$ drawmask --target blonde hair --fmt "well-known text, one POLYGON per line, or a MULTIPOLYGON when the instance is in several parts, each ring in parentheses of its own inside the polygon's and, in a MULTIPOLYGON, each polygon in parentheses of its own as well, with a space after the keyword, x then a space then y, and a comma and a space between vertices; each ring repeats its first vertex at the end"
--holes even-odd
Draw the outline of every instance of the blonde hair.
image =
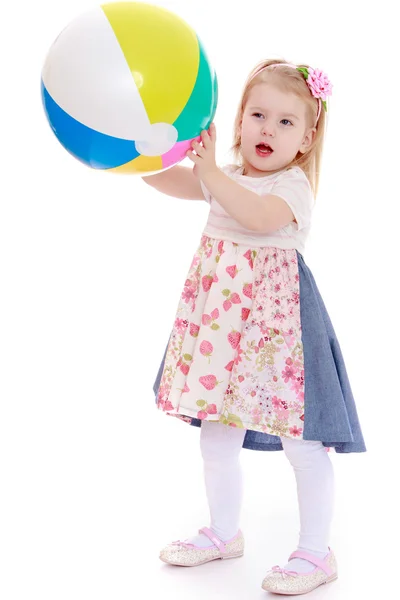
MULTIPOLYGON (((290 164, 286 168, 297 166, 304 171, 309 181, 315 197, 317 196, 324 138, 326 127, 326 115, 323 106, 316 126, 315 122, 317 117, 318 103, 311 93, 304 77, 300 71, 283 65, 276 69, 266 69, 266 67, 275 64, 290 64, 283 60, 272 59, 263 61, 256 66, 249 75, 245 84, 235 119, 234 128, 234 142, 231 149, 237 162, 242 166, 241 142, 240 127, 246 103, 251 89, 257 84, 271 82, 283 91, 294 94, 306 103, 306 113, 309 127, 316 127, 316 132, 313 142, 303 154, 299 152, 290 164)), ((307 65, 301 64, 298 68, 311 68, 307 65)))

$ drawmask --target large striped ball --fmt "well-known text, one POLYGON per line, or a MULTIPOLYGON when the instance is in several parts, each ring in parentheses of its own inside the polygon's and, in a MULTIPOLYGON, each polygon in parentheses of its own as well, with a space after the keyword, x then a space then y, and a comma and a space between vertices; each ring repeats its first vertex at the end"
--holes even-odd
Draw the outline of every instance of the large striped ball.
POLYGON ((181 18, 166 9, 140 2, 117 2, 103 5, 78 17, 65 28, 51 46, 43 67, 41 84, 44 109, 51 128, 64 148, 76 158, 92 168, 143 175, 161 171, 182 161, 193 139, 197 139, 201 131, 208 128, 215 114, 217 102, 217 79, 200 40, 193 29, 181 18))

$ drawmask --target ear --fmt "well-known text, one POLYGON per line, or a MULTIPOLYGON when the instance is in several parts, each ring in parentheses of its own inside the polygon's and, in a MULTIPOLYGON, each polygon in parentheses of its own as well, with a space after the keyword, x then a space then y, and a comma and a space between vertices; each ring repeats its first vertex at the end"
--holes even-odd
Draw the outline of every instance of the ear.
POLYGON ((315 138, 316 132, 316 128, 315 128, 308 130, 308 131, 305 135, 302 143, 299 149, 299 152, 304 153, 307 151, 307 150, 312 144, 315 138))

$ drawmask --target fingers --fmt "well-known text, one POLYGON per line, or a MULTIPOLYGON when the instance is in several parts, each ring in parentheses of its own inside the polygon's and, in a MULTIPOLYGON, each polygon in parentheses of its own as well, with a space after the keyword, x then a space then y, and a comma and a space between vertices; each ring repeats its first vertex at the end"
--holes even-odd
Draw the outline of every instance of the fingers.
POLYGON ((210 138, 209 134, 206 130, 202 130, 200 135, 203 146, 207 148, 210 138))
POLYGON ((215 144, 216 138, 216 129, 214 123, 211 123, 209 128, 208 131, 204 130, 201 132, 201 136, 202 140, 206 147, 209 146, 211 141, 211 144, 215 144))
POLYGON ((205 148, 211 147, 210 146, 210 145, 214 144, 216 140, 216 129, 214 123, 211 123, 208 132, 207 130, 203 130, 200 135, 201 135, 201 140, 205 148))
POLYGON ((192 151, 194 151, 197 155, 202 156, 204 155, 205 151, 205 146, 203 141, 202 139, 202 143, 195 141, 192 142, 192 151))
POLYGON ((216 138, 216 129, 214 123, 211 123, 208 131, 203 129, 200 134, 200 142, 194 140, 191 145, 191 149, 188 150, 186 154, 193 162, 196 162, 196 158, 199 157, 201 158, 205 156, 207 149, 211 148, 215 144, 216 138))
POLYGON ((211 141, 215 143, 216 139, 216 128, 214 123, 213 122, 210 124, 209 131, 209 135, 211 139, 211 141))
POLYGON ((199 142, 195 141, 193 141, 191 145, 191 148, 186 152, 186 156, 193 162, 195 162, 202 156, 202 152, 204 152, 204 148, 203 147, 199 142))

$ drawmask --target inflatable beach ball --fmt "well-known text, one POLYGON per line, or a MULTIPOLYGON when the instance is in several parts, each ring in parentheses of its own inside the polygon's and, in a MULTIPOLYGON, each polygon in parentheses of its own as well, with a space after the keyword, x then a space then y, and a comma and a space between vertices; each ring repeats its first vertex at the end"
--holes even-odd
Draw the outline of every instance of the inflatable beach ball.
POLYGON ((180 162, 201 130, 208 128, 214 117, 217 103, 217 79, 200 40, 193 29, 183 20, 166 9, 138 2, 118 2, 103 5, 82 15, 69 24, 61 33, 50 48, 43 67, 41 84, 43 105, 49 124, 60 143, 76 158, 91 168, 144 175, 160 171, 180 162))

